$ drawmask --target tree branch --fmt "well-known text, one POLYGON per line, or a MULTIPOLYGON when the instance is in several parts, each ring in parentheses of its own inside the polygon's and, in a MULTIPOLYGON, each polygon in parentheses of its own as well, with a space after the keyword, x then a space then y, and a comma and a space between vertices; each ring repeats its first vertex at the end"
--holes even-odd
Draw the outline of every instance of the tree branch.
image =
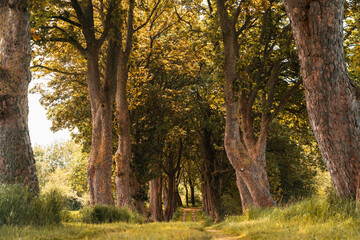
POLYGON ((80 43, 75 40, 75 39, 71 37, 67 38, 57 38, 53 37, 55 38, 49 38, 48 41, 57 42, 63 42, 68 43, 72 45, 77 49, 78 49, 80 53, 84 56, 86 56, 87 52, 87 49, 83 48, 80 43))
POLYGON ((55 68, 51 68, 43 65, 34 65, 30 67, 31 69, 36 68, 42 68, 48 70, 52 72, 60 73, 65 75, 80 76, 78 75, 83 76, 87 75, 86 74, 85 72, 69 72, 61 70, 55 68))
POLYGON ((60 15, 61 16, 53 16, 49 18, 55 19, 59 19, 64 21, 72 25, 80 28, 82 27, 80 23, 76 22, 65 17, 60 15))
POLYGON ((134 32, 138 31, 139 30, 145 26, 146 26, 146 25, 150 20, 152 16, 155 12, 161 1, 162 0, 158 0, 155 5, 151 12, 146 21, 134 30, 134 32))

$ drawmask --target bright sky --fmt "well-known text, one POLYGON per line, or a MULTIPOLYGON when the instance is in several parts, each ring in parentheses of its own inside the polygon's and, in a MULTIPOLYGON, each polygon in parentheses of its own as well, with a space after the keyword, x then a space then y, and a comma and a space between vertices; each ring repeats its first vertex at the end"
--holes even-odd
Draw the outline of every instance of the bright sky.
MULTIPOLYGON (((61 131, 54 133, 50 130, 51 122, 47 118, 45 109, 39 104, 40 94, 29 94, 29 125, 30 137, 32 145, 33 146, 37 144, 40 145, 46 145, 50 144, 55 141, 65 141, 70 139, 70 133, 66 130, 61 131)), ((34 78, 30 84, 29 89, 33 87, 36 82, 34 78)))

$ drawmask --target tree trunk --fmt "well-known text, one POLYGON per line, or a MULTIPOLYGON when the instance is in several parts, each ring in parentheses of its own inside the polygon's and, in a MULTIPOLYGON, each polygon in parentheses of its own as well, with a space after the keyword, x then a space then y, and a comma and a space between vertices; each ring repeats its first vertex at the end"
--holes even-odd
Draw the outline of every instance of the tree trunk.
POLYGON ((195 188, 194 184, 191 179, 189 179, 190 191, 191 199, 191 203, 194 208, 196 204, 195 203, 195 188))
POLYGON ((184 181, 185 195, 186 207, 189 207, 189 198, 188 187, 186 183, 186 182, 185 178, 184 181))
POLYGON ((206 200, 207 202, 206 207, 206 211, 213 219, 218 220, 219 216, 218 209, 219 211, 220 198, 219 194, 217 190, 218 182, 214 174, 215 170, 215 160, 216 162, 214 150, 211 141, 211 131, 203 127, 202 134, 202 149, 203 155, 204 173, 203 171, 204 186, 206 193, 206 200))
POLYGON ((203 180, 203 182, 201 186, 202 196, 203 204, 203 208, 205 212, 209 215, 210 215, 209 209, 208 207, 207 192, 205 185, 205 180, 203 180))
MULTIPOLYGON (((263 207, 274 206, 275 202, 272 198, 268 187, 268 183, 264 181, 262 169, 258 167, 248 151, 242 143, 240 138, 239 121, 239 104, 236 102, 230 103, 227 100, 226 107, 226 117, 225 140, 225 147, 229 161, 236 171, 237 177, 237 185, 239 188, 242 179, 247 188, 248 192, 240 192, 246 188, 242 187, 238 189, 241 197, 245 196, 249 197, 249 192, 252 199, 252 201, 248 199, 242 199, 243 202, 252 203, 257 207, 263 207)), ((245 213, 247 204, 243 204, 243 210, 245 213)))
POLYGON ((147 194, 145 193, 144 186, 146 184, 142 184, 139 180, 138 176, 133 172, 131 174, 131 178, 130 180, 132 201, 134 202, 134 206, 137 211, 142 215, 145 216, 147 215, 147 211, 145 205, 145 201, 147 197, 147 194))
POLYGON ((92 114, 92 142, 88 166, 88 179, 91 202, 92 205, 99 204, 114 204, 113 196, 111 175, 112 157, 112 118, 114 95, 106 91, 103 87, 99 86, 100 80, 97 51, 89 51, 89 54, 87 64, 87 75, 89 92, 92 114))
POLYGON ((182 202, 181 197, 178 190, 175 190, 175 194, 176 202, 175 207, 176 205, 175 209, 178 207, 183 207, 183 203, 182 202))
POLYGON ((38 193, 39 187, 35 162, 31 146, 28 127, 28 85, 31 79, 30 68, 30 17, 27 0, 14 0, 12 1, 4 0, 0 2, 0 108, 0 183, 21 183, 27 185, 31 191, 38 193))
POLYGON ((165 205, 164 214, 164 220, 166 221, 170 221, 176 209, 176 202, 175 185, 175 173, 173 174, 169 174, 167 177, 167 181, 168 185, 166 189, 166 196, 167 200, 165 205))
POLYGON ((340 195, 346 196, 355 195, 359 188, 360 178, 360 132, 359 127, 360 123, 359 102, 359 89, 351 82, 345 63, 343 49, 343 28, 344 0, 317 1, 303 0, 284 0, 285 5, 291 24, 299 56, 305 91, 306 101, 310 123, 324 160, 331 175, 335 188, 340 195))
POLYGON ((126 94, 126 86, 128 77, 128 73, 127 60, 122 58, 120 61, 118 75, 118 81, 116 97, 116 115, 118 123, 119 130, 118 137, 118 148, 115 156, 116 168, 115 177, 116 189, 117 203, 118 207, 125 207, 132 208, 132 201, 130 189, 130 174, 131 170, 130 166, 131 158, 131 146, 130 123, 130 119, 126 94))
POLYGON ((239 190, 241 199, 242 207, 243 212, 246 212, 246 210, 255 205, 252 197, 246 185, 241 176, 241 173, 237 172, 236 173, 236 183, 239 190))
MULTIPOLYGON (((240 33, 236 28, 237 19, 230 19, 230 17, 224 0, 217 0, 217 11, 223 35, 224 51, 225 56, 224 69, 224 75, 225 81, 224 88, 225 96, 226 118, 224 143, 226 152, 229 160, 232 165, 245 184, 253 200, 254 206, 259 207, 275 206, 275 203, 271 196, 268 186, 267 177, 264 176, 264 172, 258 159, 253 159, 246 144, 242 141, 240 131, 240 123, 240 110, 243 110, 247 104, 245 96, 236 91, 236 84, 242 81, 238 78, 242 75, 237 72, 237 62, 239 59, 239 47, 238 37, 240 33)), ((245 188, 239 188, 240 195, 243 196, 245 195, 240 191, 245 188)), ((252 129, 242 129, 245 131, 252 129)), ((246 140, 246 134, 243 139, 246 140)), ((256 145, 253 143, 252 147, 256 145)), ((241 200, 249 202, 244 199, 241 200)))
POLYGON ((150 198, 149 209, 150 215, 150 219, 153 221, 161 221, 162 219, 162 201, 161 199, 162 189, 161 177, 154 179, 149 182, 150 198))

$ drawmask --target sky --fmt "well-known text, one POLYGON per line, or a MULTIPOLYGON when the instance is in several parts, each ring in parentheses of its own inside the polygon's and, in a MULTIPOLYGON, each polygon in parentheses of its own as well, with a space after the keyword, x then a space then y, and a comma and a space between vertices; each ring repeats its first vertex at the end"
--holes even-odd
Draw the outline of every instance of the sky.
MULTIPOLYGON (((34 94, 29 94, 28 98, 29 100, 29 120, 28 120, 30 136, 32 146, 39 145, 48 145, 56 141, 65 141, 70 139, 70 135, 69 131, 65 130, 61 131, 55 133, 50 130, 51 125, 51 121, 48 120, 46 116, 46 110, 41 106, 39 102, 40 98, 40 93, 34 94)), ((30 84, 29 89, 31 89, 35 85, 38 80, 33 79, 30 84)))

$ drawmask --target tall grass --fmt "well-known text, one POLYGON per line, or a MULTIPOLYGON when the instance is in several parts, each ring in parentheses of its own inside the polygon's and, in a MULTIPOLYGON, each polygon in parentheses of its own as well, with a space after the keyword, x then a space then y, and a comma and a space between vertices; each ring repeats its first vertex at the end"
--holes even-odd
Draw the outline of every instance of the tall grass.
POLYGON ((87 223, 96 223, 94 224, 103 223, 122 222, 133 223, 142 223, 143 221, 142 217, 138 214, 131 211, 130 209, 126 208, 118 208, 114 206, 108 205, 97 205, 93 207, 87 206, 80 210, 80 218, 82 222, 87 223))
POLYGON ((56 191, 52 191, 47 194, 41 196, 37 196, 32 193, 25 187, 18 184, 12 185, 0 185, 0 226, 5 225, 36 225, 41 226, 51 224, 57 224, 61 223, 61 216, 63 208, 63 200, 60 194, 56 191))
POLYGON ((324 197, 316 196, 282 207, 267 209, 249 209, 245 215, 241 216, 233 216, 228 218, 223 222, 211 227, 232 236, 236 235, 248 239, 341 239, 360 239, 360 212, 357 208, 354 200, 344 199, 338 197, 332 193, 324 197))

